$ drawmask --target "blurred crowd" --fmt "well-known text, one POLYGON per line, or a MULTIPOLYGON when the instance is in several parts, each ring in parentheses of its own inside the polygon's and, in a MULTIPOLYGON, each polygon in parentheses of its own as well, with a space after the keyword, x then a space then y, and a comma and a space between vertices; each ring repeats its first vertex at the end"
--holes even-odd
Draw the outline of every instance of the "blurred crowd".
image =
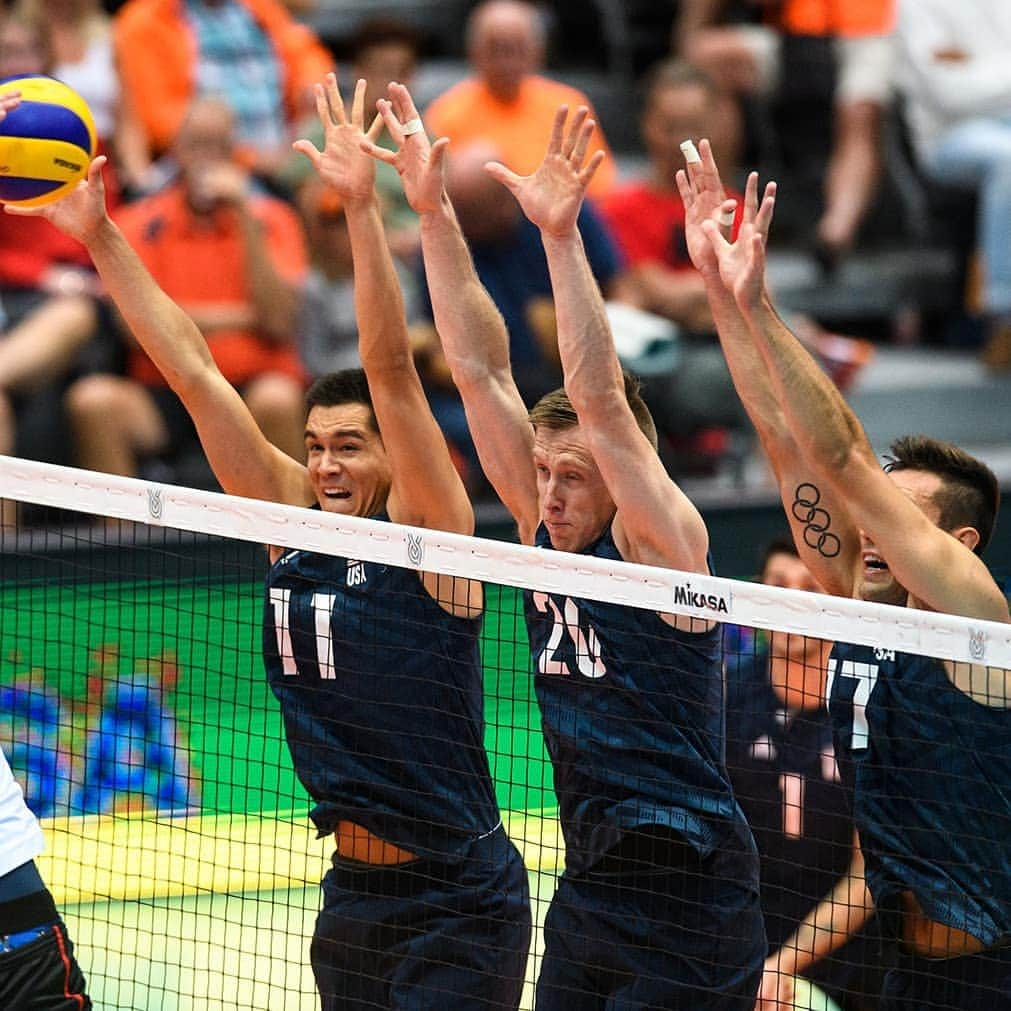
MULTIPOLYGON (((664 460, 677 474, 714 472, 738 462, 751 437, 716 341, 702 286, 688 259, 674 173, 682 164, 681 141, 709 137, 728 179, 755 165, 781 182, 776 241, 791 243, 817 260, 825 281, 889 227, 890 161, 904 156, 922 195, 920 236, 957 237, 968 283, 950 307, 951 318, 972 318, 983 361, 994 370, 1011 370, 1011 65, 1011 5, 999 0, 798 0, 683 0, 669 4, 669 46, 628 87, 620 108, 637 125, 638 144, 614 156, 600 122, 593 142, 605 153, 580 224, 589 257, 608 304, 620 356, 641 377, 661 432, 664 460)), ((358 364, 350 247, 341 204, 290 145, 299 136, 319 141, 312 86, 336 65, 345 85, 364 77, 370 107, 393 80, 410 85, 426 56, 426 36, 396 12, 359 21, 352 35, 329 47, 305 24, 306 4, 276 0, 128 0, 112 14, 96 0, 16 0, 0 21, 0 77, 46 72, 76 87, 93 109, 118 223, 162 288, 196 320, 222 373, 240 391, 265 434, 286 453, 302 456, 303 389, 321 373, 358 364)), ((83 249, 40 219, 0 216, 0 453, 203 486, 212 481, 187 414, 106 303, 83 249)), ((484 0, 465 21, 459 79, 432 99, 423 113, 429 135, 450 137, 449 185, 480 276, 508 323, 513 366, 522 394, 531 403, 560 380, 551 286, 540 240, 510 195, 483 171, 484 162, 498 159, 522 174, 536 167, 558 105, 592 105, 586 95, 564 79, 565 37, 551 37, 565 12, 516 0, 484 0)), ((417 359, 435 412, 473 495, 486 492, 459 399, 450 383, 419 262, 417 224, 391 167, 379 165, 387 235, 401 275, 417 359)), ((841 387, 873 353, 866 340, 838 337, 812 319, 794 321, 841 387)), ((4 504, 3 523, 14 522, 14 505, 4 504)))

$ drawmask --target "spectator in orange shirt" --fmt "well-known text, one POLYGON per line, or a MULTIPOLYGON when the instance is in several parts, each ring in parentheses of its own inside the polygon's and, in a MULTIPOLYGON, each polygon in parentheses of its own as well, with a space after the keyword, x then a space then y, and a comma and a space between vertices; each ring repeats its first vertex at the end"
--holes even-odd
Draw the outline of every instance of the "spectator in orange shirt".
POLYGON ((244 163, 260 174, 273 176, 288 157, 295 123, 313 107, 311 86, 333 68, 333 59, 309 28, 295 21, 277 0, 129 0, 114 18, 114 51, 125 89, 135 105, 153 159, 170 149, 194 98, 213 95, 222 98, 235 110, 239 143, 244 163))
MULTIPOLYGON (((540 164, 558 106, 564 104, 573 109, 591 103, 581 91, 538 74, 545 61, 547 39, 544 24, 535 6, 520 0, 488 0, 474 9, 467 24, 467 56, 475 74, 452 87, 430 105, 426 113, 426 126, 433 137, 447 136, 456 148, 474 141, 485 141, 505 153, 509 163, 518 174, 531 174, 540 164)), ((588 151, 588 158, 599 148, 607 153, 590 185, 589 194, 598 199, 610 190, 616 180, 616 167, 598 124, 588 151)))
MULTIPOLYGON (((827 166, 818 165, 812 175, 822 182, 824 206, 812 222, 813 244, 825 263, 834 262, 852 246, 874 195, 881 165, 881 124, 892 89, 892 35, 895 19, 895 0, 788 0, 772 5, 751 1, 763 10, 763 24, 716 25, 723 0, 683 0, 673 42, 678 53, 710 74, 720 85, 740 95, 754 95, 788 107, 781 118, 789 132, 812 129, 811 119, 818 119, 819 102, 826 97, 835 107, 827 166)), ((813 143, 807 133, 799 134, 795 152, 783 151, 783 160, 794 163, 806 156, 813 143)), ((780 137, 780 146, 789 146, 790 138, 780 137)))
MULTIPOLYGON (((204 98, 195 101, 173 149, 181 170, 179 180, 166 190, 127 207, 119 217, 122 230, 160 286, 187 311, 204 334, 218 369, 242 394, 260 428, 271 442, 296 458, 302 451, 302 374, 293 342, 306 259, 301 228, 293 210, 277 199, 252 194, 246 174, 234 158, 235 123, 232 111, 221 100, 204 98)), ((186 414, 155 366, 138 347, 128 349, 127 377, 99 373, 80 380, 68 391, 67 401, 81 466, 110 473, 135 475, 140 458, 176 452, 193 435, 186 414)))

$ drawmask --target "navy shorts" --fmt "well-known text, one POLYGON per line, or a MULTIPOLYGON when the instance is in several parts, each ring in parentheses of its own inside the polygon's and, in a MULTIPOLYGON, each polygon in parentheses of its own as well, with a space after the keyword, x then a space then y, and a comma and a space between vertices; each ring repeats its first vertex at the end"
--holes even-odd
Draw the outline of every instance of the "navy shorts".
POLYGON ((73 948, 62 921, 40 930, 42 934, 37 939, 8 951, 0 951, 0 1008, 9 1010, 27 1008, 43 1011, 87 1011, 92 1008, 92 1003, 86 993, 84 976, 73 955, 73 948))
POLYGON ((493 834, 473 842, 465 852, 450 859, 420 859, 391 867, 373 867, 336 858, 323 883, 323 909, 318 916, 311 948, 311 960, 324 1011, 355 1011, 380 1008, 416 1011, 516 1010, 521 997, 531 931, 528 878, 521 857, 500 826, 493 834))
POLYGON ((879 1011, 995 1011, 1011 1007, 1011 947, 1004 947, 972 955, 948 959, 928 959, 909 953, 900 946, 893 967, 886 973, 879 1011))
POLYGON ((705 859, 686 843, 668 835, 656 846, 657 834, 639 833, 627 838, 588 871, 578 875, 563 873, 545 921, 545 952, 537 986, 537 1011, 629 1011, 655 1008, 667 1011, 753 1011, 766 951, 766 940, 757 887, 757 854, 717 852, 705 859), (635 858, 644 836, 653 840, 649 860, 635 858))

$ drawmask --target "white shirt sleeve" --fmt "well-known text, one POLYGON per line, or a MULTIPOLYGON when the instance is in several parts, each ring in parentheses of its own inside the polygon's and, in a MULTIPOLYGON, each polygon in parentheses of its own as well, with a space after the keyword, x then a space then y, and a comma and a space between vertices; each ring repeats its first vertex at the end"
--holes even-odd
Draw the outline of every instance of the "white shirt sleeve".
POLYGON ((1011 114, 1011 1, 1002 0, 901 0, 898 23, 898 38, 908 100, 930 104, 938 116, 948 120, 958 120, 978 115, 1011 114), (937 54, 946 51, 966 53, 963 60, 938 59, 937 54))
POLYGON ((0 877, 33 859, 43 851, 44 843, 42 831, 38 821, 26 805, 21 787, 14 778, 5 756, 0 751, 0 877))

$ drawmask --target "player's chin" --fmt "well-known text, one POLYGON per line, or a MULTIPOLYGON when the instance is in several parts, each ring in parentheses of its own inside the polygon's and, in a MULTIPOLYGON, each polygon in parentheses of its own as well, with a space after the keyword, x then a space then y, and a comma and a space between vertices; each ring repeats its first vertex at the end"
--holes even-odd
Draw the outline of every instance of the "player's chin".
POLYGON ((549 527, 548 532, 552 547, 556 550, 570 552, 579 552, 584 546, 576 532, 570 526, 565 525, 554 528, 549 527))
POLYGON ((879 569, 871 580, 864 578, 861 589, 861 599, 874 603, 901 605, 906 602, 907 593, 901 585, 889 574, 882 578, 882 573, 879 569))
POLYGON ((320 506, 323 511, 344 515, 355 515, 355 504, 353 496, 342 497, 338 496, 318 495, 318 501, 320 506))

